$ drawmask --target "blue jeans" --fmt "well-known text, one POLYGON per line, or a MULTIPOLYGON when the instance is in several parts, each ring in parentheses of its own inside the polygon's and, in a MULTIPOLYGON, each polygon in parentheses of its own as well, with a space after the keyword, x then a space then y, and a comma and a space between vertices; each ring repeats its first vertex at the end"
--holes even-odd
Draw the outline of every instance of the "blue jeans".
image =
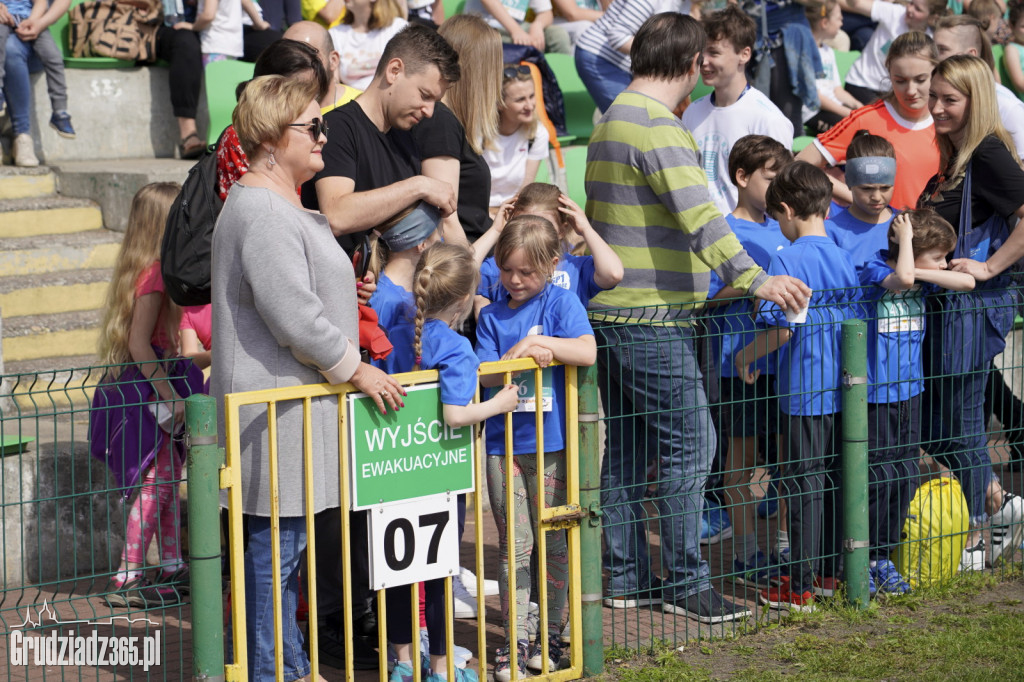
POLYGON ((652 574, 646 534, 647 515, 642 502, 649 484, 656 486, 655 501, 658 509, 661 544, 660 568, 665 577, 664 599, 677 601, 708 588, 709 569, 700 552, 699 540, 703 490, 714 454, 715 433, 693 345, 693 332, 690 328, 652 325, 598 325, 594 324, 599 346, 600 389, 607 419, 607 444, 601 479, 601 498, 605 546, 604 567, 610 573, 610 594, 628 596, 651 586, 652 574))
MULTIPOLYGON (((269 517, 248 516, 248 543, 245 554, 246 619, 249 679, 255 682, 273 682, 275 678, 274 626, 271 529, 269 517)), ((306 543, 306 525, 304 517, 280 517, 280 555, 282 584, 276 587, 282 591, 283 663, 284 682, 289 682, 310 675, 310 664, 303 647, 304 640, 295 618, 299 592, 299 569, 306 543)))
POLYGON ((612 102, 622 91, 626 89, 631 81, 631 75, 605 59, 590 52, 580 49, 575 49, 575 64, 579 75, 598 108, 604 113, 612 102))
POLYGON ((5 71, 3 85, 12 125, 15 135, 31 132, 31 118, 32 92, 30 78, 30 60, 33 56, 33 44, 22 41, 12 31, 6 40, 5 71))

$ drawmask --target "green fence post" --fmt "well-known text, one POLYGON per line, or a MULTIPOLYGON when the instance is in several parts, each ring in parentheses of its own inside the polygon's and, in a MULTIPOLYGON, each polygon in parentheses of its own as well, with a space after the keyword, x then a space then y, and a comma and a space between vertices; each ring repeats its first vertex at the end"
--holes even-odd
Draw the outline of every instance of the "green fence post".
POLYGON ((869 545, 867 410, 867 337, 866 324, 860 320, 847 320, 842 323, 842 479, 843 511, 842 522, 844 565, 848 603, 860 609, 866 609, 869 602, 868 575, 869 545))
POLYGON ((580 535, 582 576, 581 581, 582 604, 583 674, 589 677, 603 672, 604 655, 602 605, 602 591, 603 587, 601 561, 602 546, 600 500, 600 449, 598 423, 599 400, 597 382, 597 367, 591 366, 578 368, 579 397, 580 467, 580 506, 589 513, 582 521, 580 535))
POLYGON ((221 575, 220 510, 220 470, 223 464, 223 451, 217 447, 217 408, 215 398, 205 395, 193 395, 186 400, 185 416, 188 449, 187 472, 189 551, 192 627, 193 681, 222 682, 225 677, 223 628, 223 605, 221 575))

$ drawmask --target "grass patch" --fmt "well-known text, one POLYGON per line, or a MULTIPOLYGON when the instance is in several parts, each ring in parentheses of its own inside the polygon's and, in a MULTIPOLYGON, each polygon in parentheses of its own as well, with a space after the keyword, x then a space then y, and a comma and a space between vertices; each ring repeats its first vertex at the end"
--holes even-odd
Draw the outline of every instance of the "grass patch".
POLYGON ((1020 565, 1004 569, 997 577, 990 574, 964 574, 944 585, 920 589, 911 594, 872 603, 866 611, 853 610, 837 600, 825 600, 818 612, 792 615, 778 625, 750 624, 752 632, 744 636, 688 642, 681 652, 667 642, 658 642, 641 650, 609 649, 608 670, 596 680, 603 682, 681 682, 728 679, 743 682, 771 682, 784 679, 827 680, 962 680, 984 682, 1001 679, 1020 679, 1024 666, 1024 581, 1020 565))

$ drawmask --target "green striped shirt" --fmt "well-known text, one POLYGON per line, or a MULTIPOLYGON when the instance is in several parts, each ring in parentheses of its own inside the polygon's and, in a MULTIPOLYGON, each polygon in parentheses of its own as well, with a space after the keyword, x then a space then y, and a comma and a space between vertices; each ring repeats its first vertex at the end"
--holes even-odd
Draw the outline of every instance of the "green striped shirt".
MULTIPOLYGON (((585 180, 587 200, 586 213, 599 235, 618 253, 626 273, 619 286, 594 296, 589 306, 592 311, 671 304, 681 306, 667 314, 660 310, 658 317, 683 317, 706 301, 711 270, 737 289, 754 291, 768 279, 764 271, 749 257, 710 198, 705 174, 699 162, 700 153, 692 135, 663 103, 640 93, 627 90, 617 97, 595 129, 589 145, 585 180)), ((629 319, 650 319, 650 314, 630 314, 629 319)))

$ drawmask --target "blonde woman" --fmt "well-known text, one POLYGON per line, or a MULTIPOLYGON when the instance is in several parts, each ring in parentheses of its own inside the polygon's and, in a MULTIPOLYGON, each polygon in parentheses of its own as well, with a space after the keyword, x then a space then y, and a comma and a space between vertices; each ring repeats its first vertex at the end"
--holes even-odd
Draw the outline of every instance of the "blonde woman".
POLYGON ((546 127, 538 124, 535 86, 530 68, 519 64, 505 64, 502 73, 502 99, 499 111, 499 135, 497 149, 488 151, 484 155, 492 174, 491 191, 489 201, 492 213, 496 213, 499 207, 510 200, 524 187, 534 182, 541 162, 547 157, 549 137, 546 127))
POLYGON ((407 10, 401 0, 345 0, 346 11, 341 24, 328 30, 341 57, 340 66, 341 79, 344 84, 364 91, 369 87, 385 47, 390 39, 408 24, 404 17, 407 10))
POLYGON ((963 487, 973 528, 962 563, 968 568, 995 562, 1002 556, 1012 557, 1024 534, 1024 500, 1002 488, 992 469, 987 443, 984 393, 992 359, 1005 348, 1005 338, 1012 326, 1017 301, 1016 290, 1004 272, 1024 256, 1024 230, 1007 228, 1024 216, 1024 176, 1011 139, 1000 121, 991 70, 981 58, 958 54, 940 62, 932 73, 929 101, 941 157, 939 172, 929 180, 918 204, 933 208, 957 230, 958 242, 950 264, 952 270, 971 274, 977 282, 976 291, 961 298, 946 298, 933 302, 937 318, 926 327, 930 362, 923 409, 922 437, 932 455, 955 474, 963 487), (988 516, 992 524, 992 548, 988 554, 980 531, 988 516), (970 193, 965 198, 965 186, 969 181, 970 193), (961 224, 969 216, 970 225, 961 224))
POLYGON ((438 32, 459 55, 461 78, 449 86, 441 102, 435 108, 432 118, 423 120, 411 130, 422 160, 423 175, 447 182, 455 189, 457 212, 444 220, 445 236, 448 241, 474 241, 486 232, 491 225, 487 200, 491 185, 491 176, 482 154, 494 148, 498 133, 497 105, 501 96, 502 47, 499 33, 476 15, 456 15, 443 23, 438 32))

